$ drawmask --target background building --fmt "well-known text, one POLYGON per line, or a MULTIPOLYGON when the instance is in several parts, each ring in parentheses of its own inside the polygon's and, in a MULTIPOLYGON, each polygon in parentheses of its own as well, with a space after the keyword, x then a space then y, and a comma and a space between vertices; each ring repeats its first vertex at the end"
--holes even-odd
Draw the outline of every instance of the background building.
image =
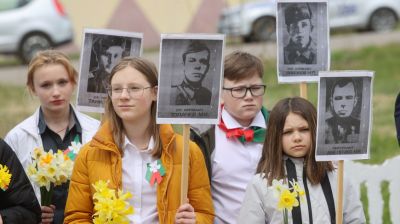
POLYGON ((155 48, 159 46, 161 33, 216 33, 218 20, 221 12, 224 7, 235 5, 249 1, 241 0, 118 0, 114 1, 106 0, 89 0, 81 1, 61 0, 74 26, 75 35, 74 42, 76 47, 80 48, 82 41, 82 33, 84 28, 104 28, 138 32, 144 33, 144 47, 149 48, 155 48))

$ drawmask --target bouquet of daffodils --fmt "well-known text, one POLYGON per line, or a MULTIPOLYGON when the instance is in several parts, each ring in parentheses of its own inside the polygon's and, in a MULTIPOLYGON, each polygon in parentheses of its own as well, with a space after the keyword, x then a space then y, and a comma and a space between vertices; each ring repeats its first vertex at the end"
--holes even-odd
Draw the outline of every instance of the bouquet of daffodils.
POLYGON ((51 204, 51 200, 54 188, 54 186, 60 185, 67 182, 70 178, 72 173, 73 167, 73 162, 69 156, 65 154, 59 149, 55 154, 51 149, 49 152, 45 152, 42 148, 35 148, 32 155, 32 163, 28 167, 27 173, 31 180, 37 184, 40 188, 41 196, 41 205, 47 206, 51 204))
POLYGON ((116 195, 115 190, 108 188, 109 181, 106 182, 102 180, 98 180, 93 186, 96 191, 93 196, 94 204, 94 208, 96 211, 94 215, 93 224, 129 224, 129 220, 127 216, 134 213, 134 209, 129 204, 126 200, 132 197, 130 192, 123 193, 123 190, 118 190, 116 195))
POLYGON ((283 183, 283 180, 277 180, 273 179, 272 185, 274 192, 274 196, 278 199, 278 203, 277 207, 279 211, 283 211, 283 215, 284 223, 288 224, 288 212, 289 212, 295 207, 299 206, 299 202, 296 197, 299 197, 301 201, 302 200, 305 194, 304 190, 299 186, 298 182, 294 181, 290 181, 289 183, 290 187, 286 184, 283 183))
POLYGON ((7 166, 3 165, 0 164, 0 189, 4 191, 6 191, 8 189, 11 179, 12 175, 11 175, 7 166))

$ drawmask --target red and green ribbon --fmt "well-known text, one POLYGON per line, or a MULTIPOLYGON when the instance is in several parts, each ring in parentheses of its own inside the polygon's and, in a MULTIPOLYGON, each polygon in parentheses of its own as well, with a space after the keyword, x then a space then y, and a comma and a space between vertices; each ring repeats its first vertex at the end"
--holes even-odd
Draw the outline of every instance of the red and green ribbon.
POLYGON ((150 184, 151 187, 152 185, 153 187, 154 183, 160 184, 165 174, 165 169, 163 165, 162 164, 160 159, 157 160, 151 163, 147 163, 146 179, 150 184))
MULTIPOLYGON (((226 133, 226 137, 229 138, 237 138, 240 142, 244 143, 245 142, 250 142, 263 143, 265 139, 266 131, 266 129, 260 127, 252 126, 248 129, 238 128, 228 129, 225 124, 222 118, 222 116, 220 122, 218 126, 226 133)), ((268 121, 269 115, 268 111, 263 107, 262 106, 261 111, 265 120, 268 121)))
POLYGON ((79 135, 76 135, 74 139, 71 143, 71 146, 65 150, 63 151, 64 155, 66 155, 73 161, 75 161, 77 154, 77 152, 74 152, 73 148, 72 150, 72 142, 76 143, 74 144, 76 145, 80 144, 79 135))

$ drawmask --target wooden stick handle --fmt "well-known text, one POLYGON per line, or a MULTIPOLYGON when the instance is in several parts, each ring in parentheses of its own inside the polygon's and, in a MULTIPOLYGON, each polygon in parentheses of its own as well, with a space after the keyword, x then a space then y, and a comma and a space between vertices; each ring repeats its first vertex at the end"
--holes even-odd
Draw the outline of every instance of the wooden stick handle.
POLYGON ((344 166, 344 162, 343 160, 339 160, 338 163, 338 170, 337 189, 337 200, 336 219, 336 224, 342 224, 343 222, 343 182, 344 166))
POLYGON ((307 92, 307 83, 303 82, 301 83, 300 84, 300 97, 305 98, 303 99, 308 99, 307 92))
POLYGON ((182 167, 181 186, 181 204, 183 204, 187 202, 188 183, 188 179, 189 159, 189 141, 190 125, 184 123, 183 128, 183 142, 182 161, 182 167))

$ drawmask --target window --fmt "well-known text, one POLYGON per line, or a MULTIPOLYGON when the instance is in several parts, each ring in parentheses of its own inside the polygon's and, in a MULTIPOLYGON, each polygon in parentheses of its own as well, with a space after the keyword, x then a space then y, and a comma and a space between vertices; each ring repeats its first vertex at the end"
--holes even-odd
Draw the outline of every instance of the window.
POLYGON ((12 10, 23 6, 30 2, 32 0, 1 0, 0 3, 0 12, 10 10, 12 10))

